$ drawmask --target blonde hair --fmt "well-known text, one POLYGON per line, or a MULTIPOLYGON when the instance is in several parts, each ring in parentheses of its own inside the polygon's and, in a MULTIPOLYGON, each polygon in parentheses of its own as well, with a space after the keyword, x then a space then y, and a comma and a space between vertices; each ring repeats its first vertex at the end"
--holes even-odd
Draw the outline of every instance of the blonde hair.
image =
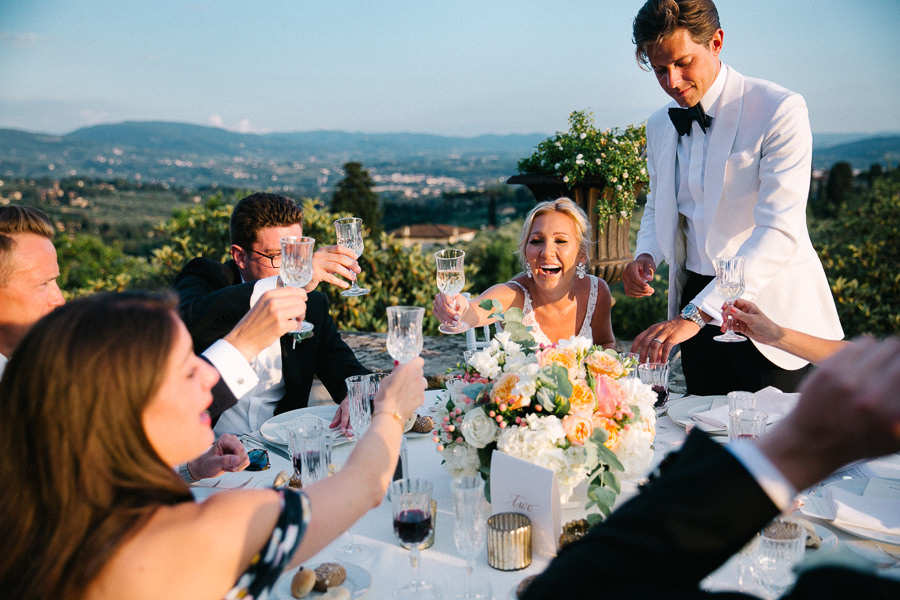
POLYGON ((584 257, 585 267, 590 267, 590 246, 592 242, 589 230, 589 220, 584 210, 568 197, 561 197, 557 199, 538 203, 526 216, 521 235, 518 242, 516 251, 524 268, 526 263, 525 248, 531 233, 535 220, 539 217, 547 214, 556 212, 564 214, 572 220, 578 234, 579 254, 584 257))
POLYGON ((15 234, 32 234, 44 237, 52 241, 54 236, 54 232, 51 221, 44 213, 33 207, 11 205, 0 207, 0 286, 5 286, 10 275, 12 255, 16 245, 15 234))
POLYGON ((0 477, 4 483, 0 493, 0 529, 3 533, 0 567, 0 589, 16 599, 79 598, 115 552, 159 507, 191 500, 187 486, 158 455, 145 435, 142 418, 145 408, 160 387, 172 353, 176 332, 175 297, 135 292, 101 294, 72 301, 46 315, 29 331, 11 358, 0 384, 0 477))

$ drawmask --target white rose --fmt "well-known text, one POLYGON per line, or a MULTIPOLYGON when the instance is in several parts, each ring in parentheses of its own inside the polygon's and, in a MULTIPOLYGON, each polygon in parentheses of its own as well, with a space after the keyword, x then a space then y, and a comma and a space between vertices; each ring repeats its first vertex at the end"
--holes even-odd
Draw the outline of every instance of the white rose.
POLYGON ((482 407, 478 407, 466 413, 461 424, 461 430, 464 438, 467 443, 475 448, 482 448, 497 439, 499 428, 496 422, 485 413, 482 407))
POLYGON ((496 356, 493 355, 488 352, 483 351, 477 353, 469 359, 469 364, 476 369, 481 376, 490 379, 496 378, 500 374, 501 370, 496 356))
POLYGON ((444 461, 444 468, 452 478, 477 475, 480 464, 476 449, 467 444, 453 443, 447 447, 440 453, 444 461))

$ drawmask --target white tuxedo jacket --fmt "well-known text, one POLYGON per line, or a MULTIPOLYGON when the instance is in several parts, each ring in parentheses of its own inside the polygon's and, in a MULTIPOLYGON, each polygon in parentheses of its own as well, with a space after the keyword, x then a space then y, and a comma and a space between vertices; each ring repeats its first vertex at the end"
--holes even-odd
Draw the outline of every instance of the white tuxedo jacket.
MULTIPOLYGON (((823 268, 808 236, 806 210, 811 172, 812 139, 805 102, 801 96, 765 80, 747 78, 724 65, 726 79, 711 129, 704 178, 705 222, 696 224, 705 234, 708 257, 740 255, 745 257, 745 291, 741 298, 755 302, 765 314, 780 325, 828 339, 842 339, 843 333, 823 268)), ((663 259, 669 264, 669 318, 676 316, 685 279, 685 238, 676 203, 675 173, 678 135, 668 116, 668 108, 678 106, 674 101, 651 115, 647 124, 650 190, 637 241, 636 254, 649 253, 659 265, 663 259)), ((721 323, 722 299, 711 282, 693 302, 702 310, 715 318, 711 326, 721 323)), ((775 348, 753 342, 772 363, 789 370, 801 369, 807 362, 775 348)))

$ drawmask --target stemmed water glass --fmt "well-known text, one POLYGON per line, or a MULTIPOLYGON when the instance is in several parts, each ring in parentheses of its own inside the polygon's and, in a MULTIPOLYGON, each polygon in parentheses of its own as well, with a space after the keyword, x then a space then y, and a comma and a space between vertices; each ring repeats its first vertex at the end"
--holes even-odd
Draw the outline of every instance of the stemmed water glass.
POLYGON ((387 308, 388 328, 386 346, 391 357, 399 363, 406 363, 420 354, 423 347, 422 327, 424 314, 424 308, 408 306, 392 306, 387 308))
MULTIPOLYGON (((371 422, 370 392, 372 383, 368 375, 358 375, 345 378, 350 418, 350 425, 353 431, 353 436, 357 441, 365 433, 371 422)), ((371 549, 355 542, 355 537, 352 524, 347 531, 348 542, 335 553, 335 560, 356 563, 360 563, 369 559, 372 554, 371 549)))
POLYGON ((433 585, 418 578, 419 547, 428 538, 433 526, 431 515, 432 483, 423 479, 399 479, 390 485, 394 532, 399 541, 410 547, 410 561, 413 572, 413 580, 395 592, 394 598, 424 598, 437 599, 437 594, 433 585))
MULTIPOLYGON (((362 219, 354 217, 335 220, 334 223, 336 234, 337 244, 348 248, 356 254, 357 258, 363 254, 364 246, 362 224, 362 219)), ((355 278, 350 288, 341 292, 342 296, 349 297, 365 295, 369 293, 370 289, 359 287, 355 278)))
MULTIPOLYGON (((716 290, 725 302, 729 313, 735 299, 740 298, 744 290, 744 257, 738 256, 718 257, 713 260, 716 273, 716 290)), ((734 332, 733 327, 733 317, 728 313, 726 320, 726 332, 713 338, 717 341, 724 342, 739 342, 746 341, 746 337, 734 332)))
MULTIPOLYGON (((280 268, 280 278, 284 285, 290 287, 302 288, 309 284, 313 276, 313 253, 316 239, 309 237, 288 236, 280 239, 282 258, 280 268)), ((299 327, 292 332, 294 339, 294 346, 304 333, 311 332, 314 328, 313 324, 304 320, 299 323, 299 327)))
POLYGON ((446 600, 483 600, 492 598, 492 587, 486 579, 474 577, 475 558, 483 549, 486 539, 487 505, 484 496, 484 482, 480 476, 464 476, 451 481, 451 490, 455 515, 454 538, 457 550, 466 558, 466 578, 463 584, 455 588, 451 595, 446 597, 446 600))
MULTIPOLYGON (((442 293, 451 298, 455 298, 462 290, 465 284, 464 264, 465 252, 457 249, 445 249, 435 253, 437 287, 442 293)), ((439 327, 439 331, 446 334, 454 334, 466 332, 471 327, 464 321, 460 320, 456 325, 442 323, 439 327)))

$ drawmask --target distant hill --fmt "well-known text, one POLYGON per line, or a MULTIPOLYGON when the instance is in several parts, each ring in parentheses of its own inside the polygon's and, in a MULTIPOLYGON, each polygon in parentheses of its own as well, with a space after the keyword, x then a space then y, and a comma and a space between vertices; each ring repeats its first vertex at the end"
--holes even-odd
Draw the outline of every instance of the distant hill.
POLYGON ((191 189, 207 186, 280 189, 299 195, 318 195, 332 188, 343 163, 356 160, 383 180, 395 180, 399 175, 446 179, 445 184, 455 189, 495 184, 514 174, 517 160, 531 153, 544 134, 518 135, 489 135, 467 138, 405 133, 393 134, 374 134, 322 131, 265 134, 244 134, 211 127, 169 122, 126 122, 82 128, 60 137, 14 130, 0 130, 0 177, 55 178, 71 175, 163 182, 191 189))
POLYGON ((814 148, 813 155, 814 168, 829 168, 838 162, 849 162, 855 169, 868 170, 872 164, 878 163, 885 167, 896 168, 900 162, 900 135, 886 135, 878 137, 871 137, 824 147, 814 148))
MULTIPOLYGON (((245 134, 212 127, 170 122, 127 122, 82 128, 65 135, 52 135, 0 128, 0 177, 57 178, 75 175, 107 179, 118 178, 165 183, 191 189, 209 186, 283 190, 299 196, 317 196, 331 191, 344 162, 360 161, 390 193, 405 194, 401 181, 416 180, 418 187, 475 188, 495 184, 516 173, 516 161, 530 154, 546 134, 512 135, 488 135, 468 138, 406 133, 372 134, 325 131, 245 134)), ((813 166, 828 169, 837 161, 849 161, 855 168, 866 169, 874 162, 895 166, 900 162, 900 134, 872 137, 850 134, 823 134, 815 136, 813 166)))

